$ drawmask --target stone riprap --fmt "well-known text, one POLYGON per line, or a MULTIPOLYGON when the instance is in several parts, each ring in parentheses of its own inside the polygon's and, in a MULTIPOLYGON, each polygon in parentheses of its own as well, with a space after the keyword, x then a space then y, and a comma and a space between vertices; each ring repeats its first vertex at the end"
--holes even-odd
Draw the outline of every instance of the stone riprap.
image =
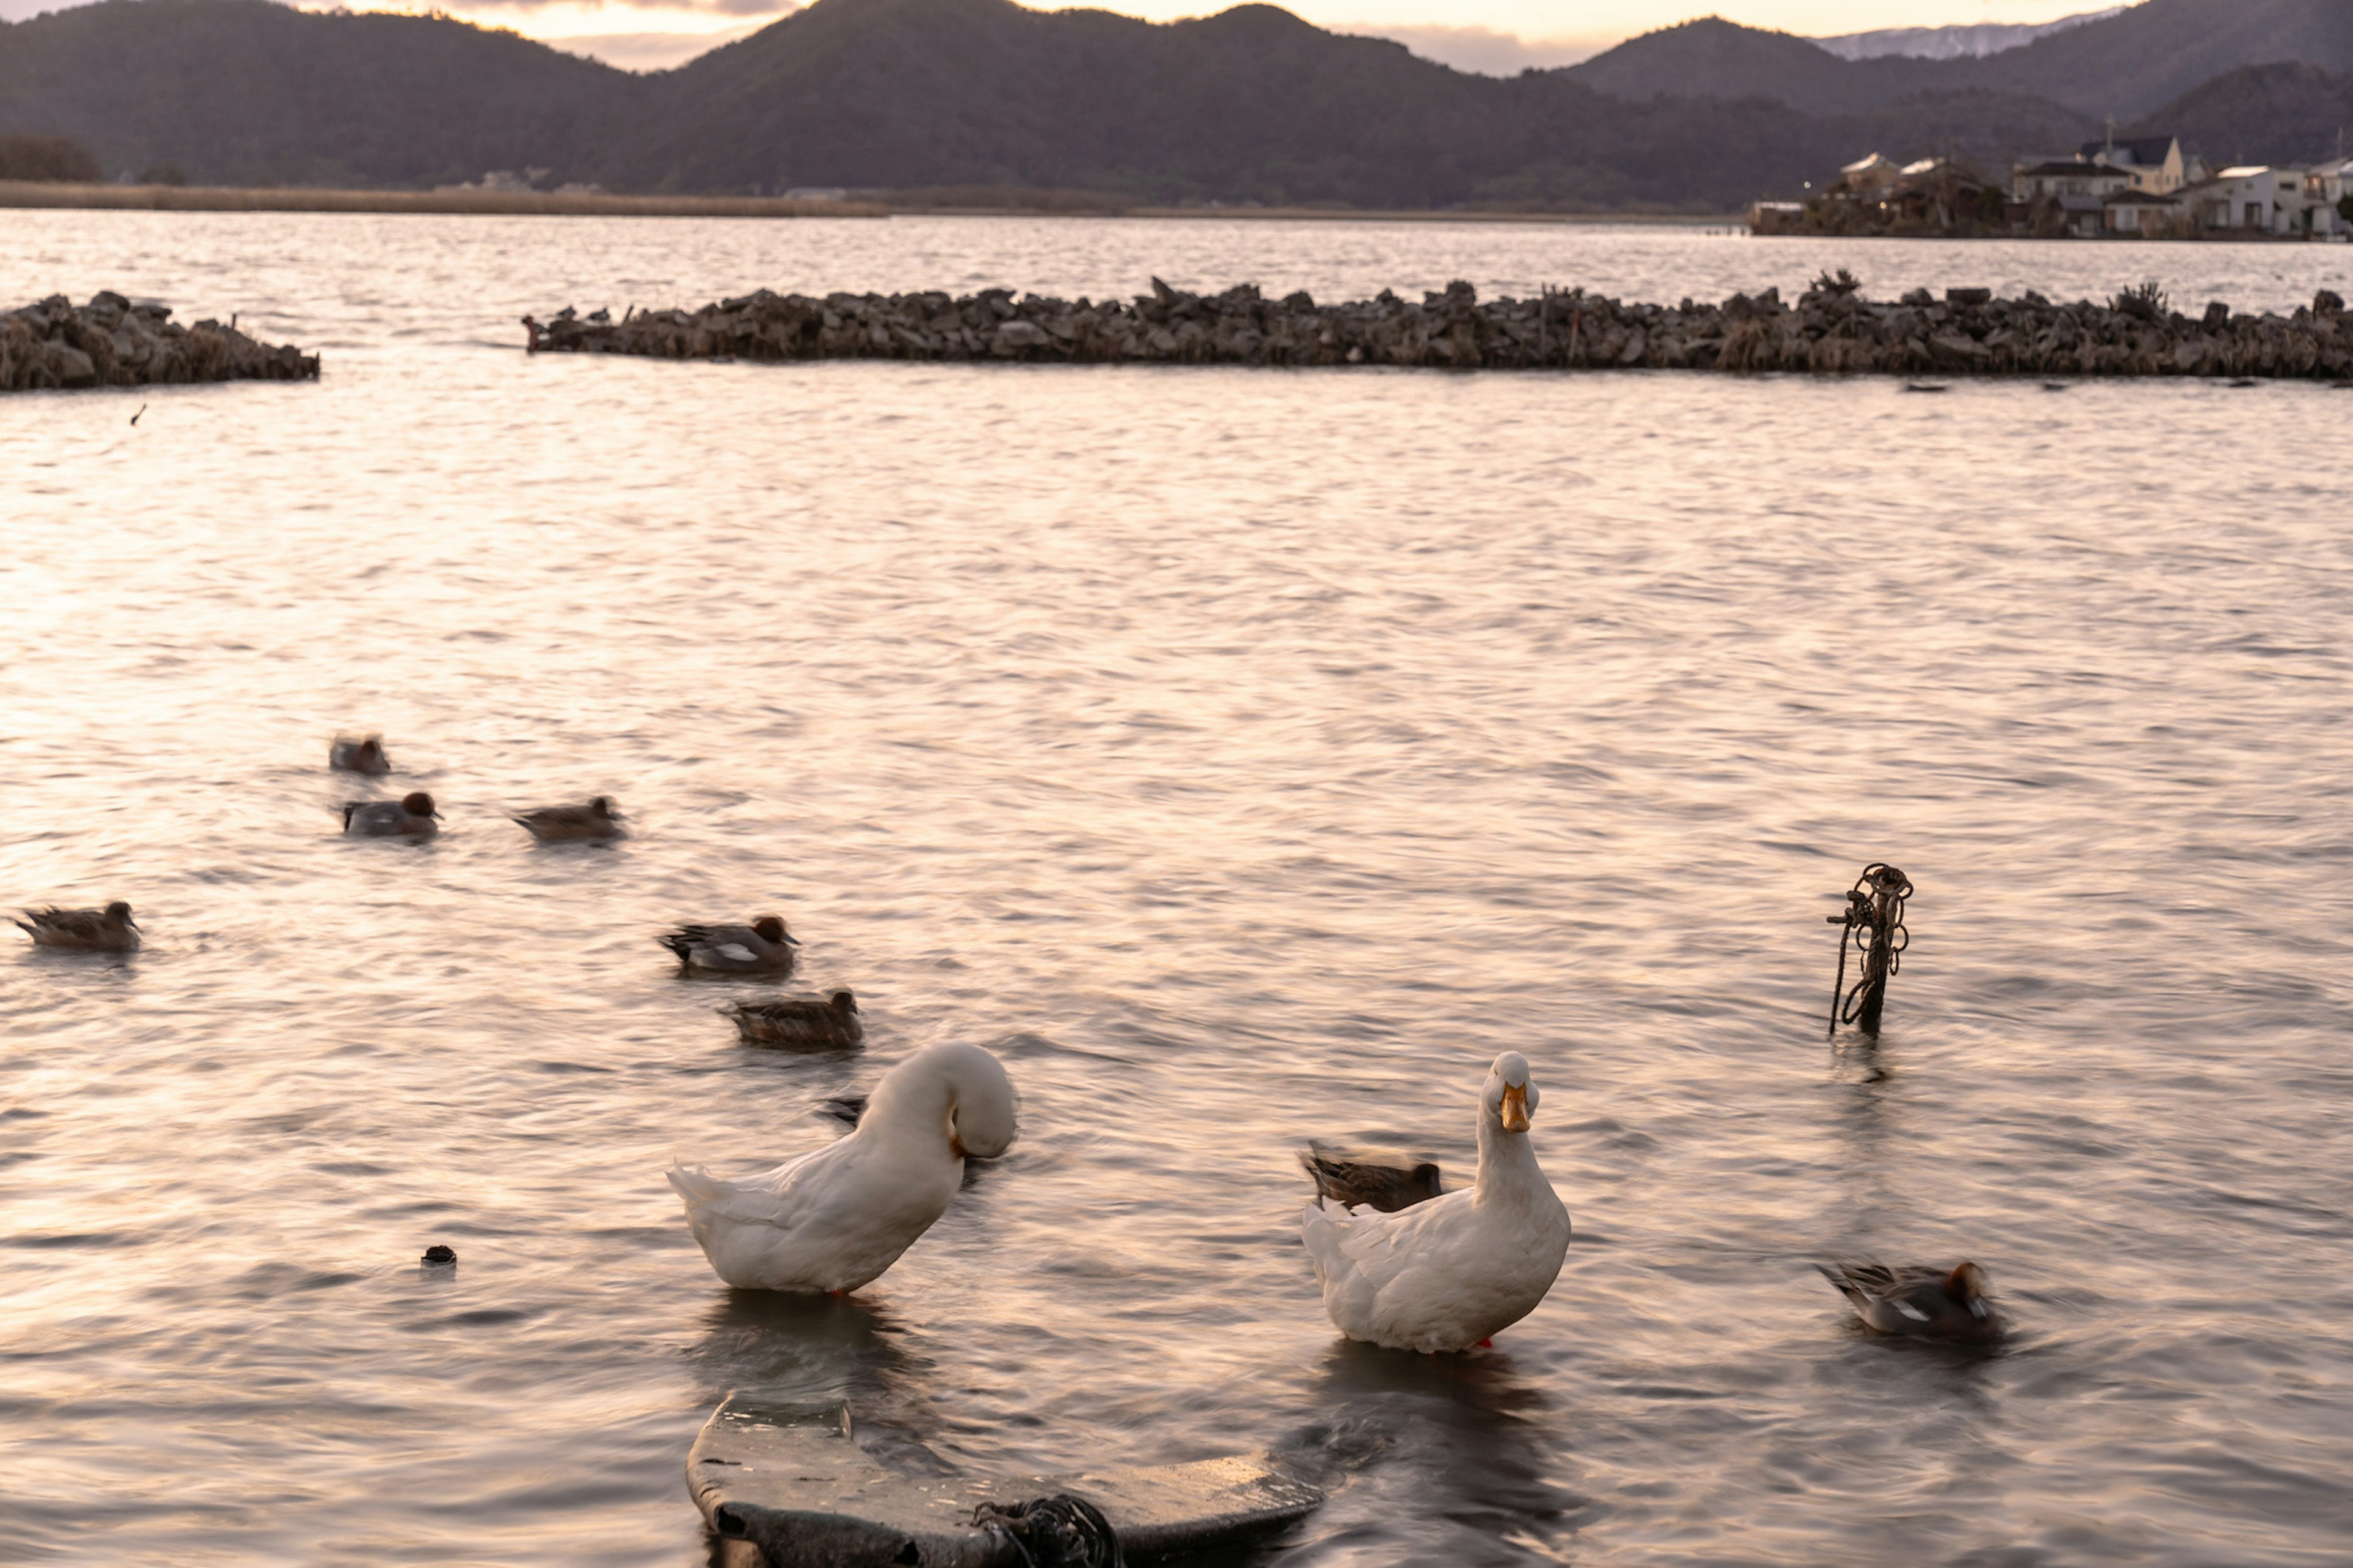
POLYGON ((1994 298, 1986 289, 1917 289, 1895 301, 1871 301, 1845 277, 1822 279, 1791 306, 1774 289, 1714 304, 1630 304, 1578 290, 1483 302, 1461 281, 1411 303, 1386 290, 1373 300, 1321 306, 1303 291, 1270 300, 1250 284, 1198 296, 1153 279, 1153 292, 1124 302, 1069 301, 996 289, 959 299, 944 293, 809 297, 762 291, 702 308, 582 316, 566 308, 543 326, 543 350, 777 362, 844 358, 1295 366, 1363 364, 1450 368, 1632 368, 2053 376, 2172 375, 2343 378, 2353 374, 2353 321, 2327 290, 2290 316, 2241 314, 2216 301, 2196 318, 2171 311, 2154 287, 2129 289, 2105 304, 1994 298))
POLYGON ((202 321, 188 328, 170 321, 170 308, 152 303, 134 304, 120 294, 101 291, 79 308, 60 294, 0 316, 0 391, 203 383, 246 379, 270 380, 317 379, 320 359, 290 346, 265 344, 217 321, 202 321))

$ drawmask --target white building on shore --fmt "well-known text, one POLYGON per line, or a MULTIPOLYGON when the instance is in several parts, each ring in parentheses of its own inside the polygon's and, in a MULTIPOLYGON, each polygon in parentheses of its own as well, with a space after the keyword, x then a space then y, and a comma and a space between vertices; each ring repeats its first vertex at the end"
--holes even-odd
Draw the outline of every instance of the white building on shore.
POLYGON ((2292 237, 2339 237, 2353 233, 2353 223, 2339 211, 2339 204, 2353 189, 2353 160, 2338 160, 2317 165, 2245 164, 2210 173, 2196 154, 2184 154, 2177 137, 2166 136, 2087 142, 2074 157, 2020 162, 2010 171, 2010 222, 2017 226, 2050 222, 2054 209, 2059 231, 2084 237, 2105 234, 2182 237, 2200 232, 2292 237))
POLYGON ((2327 235, 2346 232, 2348 226, 2337 209, 2337 199, 2344 194, 2346 164, 2331 163, 2313 169, 2292 165, 2240 165, 2223 169, 2209 180, 2185 187, 2178 195, 2185 209, 2203 230, 2272 234, 2276 236, 2327 235))

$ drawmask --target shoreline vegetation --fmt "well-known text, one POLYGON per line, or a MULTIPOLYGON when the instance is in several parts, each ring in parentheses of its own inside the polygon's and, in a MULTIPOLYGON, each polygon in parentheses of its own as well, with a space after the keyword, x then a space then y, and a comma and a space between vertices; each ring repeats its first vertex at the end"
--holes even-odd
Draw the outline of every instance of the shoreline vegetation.
POLYGON ((2000 300, 1988 289, 1915 289, 1894 301, 1870 301, 1844 271, 1824 275, 1791 306, 1774 289, 1715 303, 1641 304, 1570 289, 1481 303, 1472 284, 1458 281, 1413 303, 1387 289, 1371 300, 1322 306, 1303 290, 1272 301, 1248 283, 1206 297, 1152 279, 1153 293, 1124 301, 1069 301, 997 289, 958 298, 946 293, 803 296, 760 291, 699 309, 580 314, 569 307, 533 331, 538 351, 786 363, 833 359, 1288 366, 1377 365, 1461 369, 1663 369, 1951 376, 2353 378, 2353 322, 2337 294, 2325 289, 2290 316, 2242 314, 2216 300, 2195 318, 2177 313, 2154 282, 2125 289, 2106 302, 2055 303, 2036 293, 2000 300))
POLYGON ((660 195, 482 190, 346 190, 304 187, 234 187, 0 181, 0 208, 36 208, 216 212, 785 217, 881 217, 887 210, 871 203, 741 196, 660 195))
POLYGON ((1743 223, 1739 214, 1640 211, 1569 212, 1505 208, 1383 209, 1329 205, 1251 206, 1134 205, 1103 194, 986 187, 934 191, 854 192, 841 199, 486 190, 374 190, 303 187, 228 187, 0 180, 0 209, 21 208, 157 211, 784 218, 874 218, 901 216, 1050 216, 1264 220, 1597 224, 1734 228, 1743 223))

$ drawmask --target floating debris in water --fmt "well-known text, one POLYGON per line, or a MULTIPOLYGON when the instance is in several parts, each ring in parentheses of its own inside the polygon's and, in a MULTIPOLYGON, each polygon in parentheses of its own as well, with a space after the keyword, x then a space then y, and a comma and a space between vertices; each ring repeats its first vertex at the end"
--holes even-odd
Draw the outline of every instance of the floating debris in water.
POLYGON ((426 1249, 421 1260, 425 1265, 454 1265, 458 1259, 454 1249, 444 1244, 434 1244, 426 1249))

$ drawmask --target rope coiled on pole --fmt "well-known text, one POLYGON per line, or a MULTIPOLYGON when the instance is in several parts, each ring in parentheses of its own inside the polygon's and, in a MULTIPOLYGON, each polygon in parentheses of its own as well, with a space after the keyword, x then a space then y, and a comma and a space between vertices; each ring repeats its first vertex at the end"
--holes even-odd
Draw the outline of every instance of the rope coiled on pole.
POLYGON ((1874 992, 1883 992, 1887 979, 1900 971, 1901 954, 1908 944, 1909 932, 1904 922, 1905 902, 1914 892, 1913 885, 1899 868, 1876 861, 1865 867, 1847 896, 1847 906, 1841 914, 1826 917, 1826 923, 1842 926, 1838 973, 1834 984, 1829 1029, 1833 1036, 1841 1024, 1852 1025, 1869 1015, 1863 1026, 1876 1032, 1876 1008, 1868 1005, 1874 992), (1851 990, 1843 980, 1850 939, 1861 959, 1863 972, 1851 990))

